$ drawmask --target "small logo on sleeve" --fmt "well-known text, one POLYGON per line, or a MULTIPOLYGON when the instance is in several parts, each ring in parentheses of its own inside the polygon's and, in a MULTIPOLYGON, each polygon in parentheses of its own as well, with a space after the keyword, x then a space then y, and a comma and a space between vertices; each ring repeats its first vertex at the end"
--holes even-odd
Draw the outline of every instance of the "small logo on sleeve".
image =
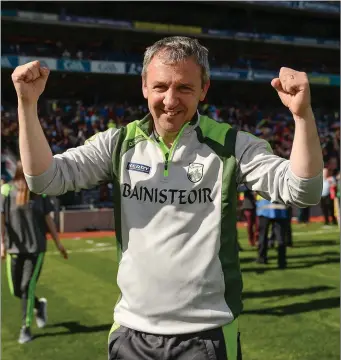
POLYGON ((130 171, 135 171, 142 172, 148 174, 150 173, 151 167, 150 167, 146 165, 135 163, 128 162, 127 165, 126 169, 130 171))

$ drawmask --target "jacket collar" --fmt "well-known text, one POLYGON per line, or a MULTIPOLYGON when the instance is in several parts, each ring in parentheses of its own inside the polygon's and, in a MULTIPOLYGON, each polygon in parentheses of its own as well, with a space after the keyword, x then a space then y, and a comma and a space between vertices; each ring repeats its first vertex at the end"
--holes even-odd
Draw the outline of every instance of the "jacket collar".
MULTIPOLYGON (((147 135, 150 136, 153 134, 154 122, 151 113, 148 113, 143 119, 139 121, 138 125, 141 130, 147 135)), ((200 120, 200 116, 201 116, 197 110, 195 114, 191 120, 190 120, 189 124, 184 131, 183 134, 188 134, 192 132, 198 125, 199 127, 200 120)))

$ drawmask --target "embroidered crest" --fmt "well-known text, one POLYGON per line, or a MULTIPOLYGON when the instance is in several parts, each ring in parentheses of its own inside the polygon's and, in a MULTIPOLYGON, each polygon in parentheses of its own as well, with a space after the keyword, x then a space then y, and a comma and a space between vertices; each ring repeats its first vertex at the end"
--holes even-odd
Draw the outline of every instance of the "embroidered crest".
POLYGON ((204 165, 199 163, 191 163, 188 168, 187 175, 188 178, 191 182, 196 183, 200 181, 202 179, 203 175, 203 171, 204 165))

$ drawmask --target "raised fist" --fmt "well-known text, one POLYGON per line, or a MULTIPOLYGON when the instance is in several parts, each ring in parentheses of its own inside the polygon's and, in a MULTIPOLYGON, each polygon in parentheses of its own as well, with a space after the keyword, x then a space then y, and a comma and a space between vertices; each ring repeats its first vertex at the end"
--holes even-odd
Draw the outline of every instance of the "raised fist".
POLYGON ((34 61, 23 65, 16 67, 12 75, 12 80, 16 90, 17 95, 19 100, 26 103, 36 103, 44 90, 50 71, 49 69, 40 66, 40 61, 34 61))
POLYGON ((310 88, 308 79, 307 74, 303 72, 299 72, 289 68, 282 67, 279 73, 279 77, 272 80, 271 84, 276 90, 283 104, 288 107, 292 114, 303 118, 307 110, 311 108, 311 101, 310 88))

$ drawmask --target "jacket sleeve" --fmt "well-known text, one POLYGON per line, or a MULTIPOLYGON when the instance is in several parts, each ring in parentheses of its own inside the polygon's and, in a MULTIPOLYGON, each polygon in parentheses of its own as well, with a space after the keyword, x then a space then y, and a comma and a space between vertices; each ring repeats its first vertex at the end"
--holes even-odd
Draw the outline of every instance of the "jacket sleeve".
POLYGON ((291 170, 290 165, 290 161, 274 155, 270 146, 267 142, 248 133, 239 131, 237 135, 236 145, 237 179, 237 183, 243 183, 250 189, 257 192, 263 197, 273 202, 278 202, 299 207, 305 207, 317 204, 320 201, 322 189, 322 172, 315 177, 308 179, 297 177, 291 170))
POLYGON ((62 154, 54 155, 52 164, 49 169, 41 175, 35 176, 25 175, 26 180, 31 191, 38 194, 55 195, 60 195, 70 191, 78 191, 96 186, 104 182, 112 180, 112 155, 119 131, 116 129, 110 129, 106 131, 96 134, 87 141, 84 145, 68 150, 62 154))

